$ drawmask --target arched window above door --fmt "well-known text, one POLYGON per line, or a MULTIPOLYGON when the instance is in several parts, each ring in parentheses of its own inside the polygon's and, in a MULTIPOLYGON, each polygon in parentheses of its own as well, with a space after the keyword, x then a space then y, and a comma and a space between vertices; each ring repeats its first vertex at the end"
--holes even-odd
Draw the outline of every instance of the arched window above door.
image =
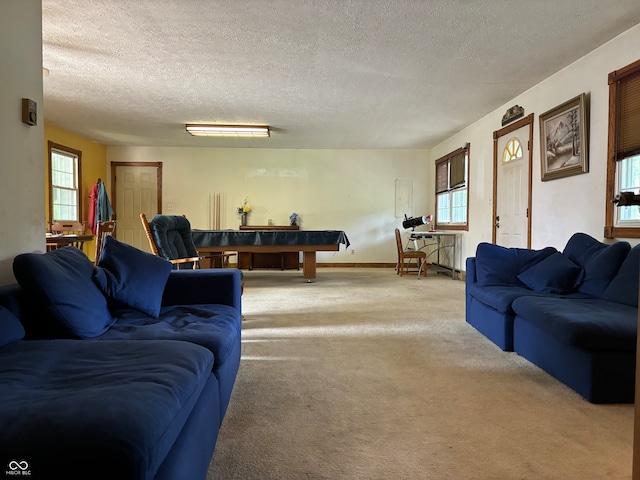
POLYGON ((519 140, 515 136, 506 143, 503 153, 502 158, 502 163, 507 163, 514 160, 523 159, 523 153, 522 146, 519 140))

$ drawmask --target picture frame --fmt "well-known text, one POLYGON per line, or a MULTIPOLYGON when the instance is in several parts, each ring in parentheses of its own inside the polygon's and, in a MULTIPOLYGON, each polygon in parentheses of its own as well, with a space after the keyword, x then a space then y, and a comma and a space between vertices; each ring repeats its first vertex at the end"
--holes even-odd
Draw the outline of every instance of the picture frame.
POLYGON ((539 116, 540 125, 541 169, 541 181, 547 181, 588 172, 588 133, 587 94, 583 93, 544 113, 539 116))

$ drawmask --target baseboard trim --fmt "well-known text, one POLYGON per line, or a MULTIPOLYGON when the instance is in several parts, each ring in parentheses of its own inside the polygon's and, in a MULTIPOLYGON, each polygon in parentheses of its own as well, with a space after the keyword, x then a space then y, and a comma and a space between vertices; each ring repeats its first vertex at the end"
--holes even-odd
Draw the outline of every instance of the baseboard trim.
MULTIPOLYGON (((390 263, 364 262, 366 263, 317 263, 316 267, 319 268, 396 268, 396 263, 390 263)), ((466 277, 466 272, 464 271, 457 270, 457 278, 464 281, 466 277)), ((233 268, 237 268, 237 264, 230 263, 232 264, 228 265, 233 268)), ((447 274, 446 271, 441 272, 443 275, 447 274)), ((300 264, 299 269, 302 270, 302 264, 300 264)), ((448 275, 450 275, 450 267, 448 275)), ((272 270, 278 270, 277 268, 272 270)))

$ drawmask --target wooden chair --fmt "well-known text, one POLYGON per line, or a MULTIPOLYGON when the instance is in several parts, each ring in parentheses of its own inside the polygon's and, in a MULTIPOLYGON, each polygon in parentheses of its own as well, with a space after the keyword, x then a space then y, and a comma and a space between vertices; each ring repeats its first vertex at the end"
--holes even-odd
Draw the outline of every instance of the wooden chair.
POLYGON ((222 253, 203 256, 198 253, 191 237, 191 228, 188 219, 184 216, 155 215, 149 222, 145 214, 141 213, 140 218, 153 254, 169 260, 176 269, 185 268, 191 268, 196 269, 201 268, 201 261, 209 260, 213 266, 217 260, 222 268, 228 267, 230 257, 236 253, 222 253))
POLYGON ((396 274, 403 276, 404 274, 417 273, 419 278, 421 274, 426 277, 427 272, 426 257, 426 252, 415 250, 405 250, 402 244, 402 240, 400 230, 396 227, 395 232, 398 256, 396 268, 396 274), (415 259, 416 261, 416 270, 410 270, 411 261, 415 259))
POLYGON ((103 245, 104 239, 107 236, 111 236, 115 231, 116 225, 116 221, 108 221, 104 222, 98 222, 96 230, 96 244, 94 261, 94 265, 98 264, 103 245))
MULTIPOLYGON (((61 221, 51 222, 49 230, 52 234, 73 235, 83 236, 87 234, 87 223, 85 222, 61 221)), ((77 241, 71 241, 64 243, 67 245, 74 246, 82 250, 85 242, 84 238, 77 241)))

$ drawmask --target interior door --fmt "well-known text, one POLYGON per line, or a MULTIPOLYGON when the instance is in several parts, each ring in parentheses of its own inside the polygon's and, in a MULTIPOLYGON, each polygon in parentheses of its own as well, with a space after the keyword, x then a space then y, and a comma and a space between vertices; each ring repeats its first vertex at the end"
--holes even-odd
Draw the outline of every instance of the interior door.
POLYGON ((161 210, 162 163, 124 163, 112 162, 111 167, 115 195, 114 200, 117 225, 116 231, 118 240, 150 253, 150 247, 139 217, 140 213, 144 213, 149 220, 161 210))
POLYGON ((531 244, 530 228, 531 222, 530 208, 531 196, 531 173, 532 115, 494 133, 494 214, 493 237, 494 243, 507 247, 529 248, 531 244))

